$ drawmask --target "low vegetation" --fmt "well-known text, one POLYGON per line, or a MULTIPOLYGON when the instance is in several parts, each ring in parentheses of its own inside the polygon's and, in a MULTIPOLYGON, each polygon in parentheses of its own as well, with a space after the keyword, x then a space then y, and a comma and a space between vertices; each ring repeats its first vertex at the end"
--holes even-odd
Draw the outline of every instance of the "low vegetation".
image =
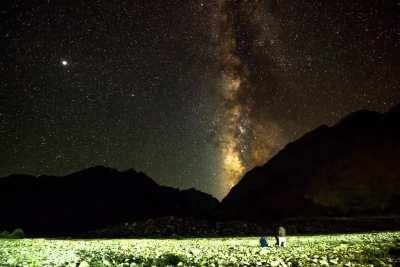
POLYGON ((289 236, 287 247, 280 247, 270 246, 275 242, 273 237, 268 238, 269 248, 259 248, 258 237, 221 238, 163 239, 123 239, 101 240, 63 240, 41 239, 0 239, 0 266, 122 266, 126 267, 137 266, 395 266, 399 265, 400 232, 387 232, 383 233, 307 236, 289 236))
POLYGON ((0 238, 5 239, 17 239, 24 238, 25 235, 23 230, 19 228, 16 229, 10 233, 7 231, 0 232, 0 238))

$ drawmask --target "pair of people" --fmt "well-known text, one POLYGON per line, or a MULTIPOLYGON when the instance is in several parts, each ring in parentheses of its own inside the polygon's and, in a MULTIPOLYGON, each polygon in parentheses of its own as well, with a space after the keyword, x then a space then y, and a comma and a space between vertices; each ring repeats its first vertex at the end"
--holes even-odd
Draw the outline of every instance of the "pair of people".
MULTIPOLYGON (((276 243, 276 246, 282 247, 286 246, 286 231, 284 227, 280 226, 278 229, 278 234, 279 235, 275 236, 276 243)), ((259 240, 261 248, 262 247, 268 247, 268 243, 267 239, 263 236, 259 240)))

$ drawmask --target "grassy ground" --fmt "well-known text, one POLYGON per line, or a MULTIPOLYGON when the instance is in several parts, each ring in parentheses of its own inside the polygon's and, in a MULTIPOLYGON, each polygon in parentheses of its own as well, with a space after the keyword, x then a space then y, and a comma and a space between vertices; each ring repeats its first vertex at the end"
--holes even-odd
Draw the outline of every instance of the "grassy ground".
MULTIPOLYGON (((169 265, 188 266, 400 266, 399 256, 400 232, 386 232, 383 233, 307 236, 289 236, 287 247, 281 248, 272 247, 268 248, 260 248, 258 244, 258 237, 234 238, 158 239, 124 239, 102 240, 71 240, 25 239, 14 240, 0 239, 0 266, 165 266, 169 265)), ((270 244, 274 243, 273 238, 269 236, 268 240, 270 244)))

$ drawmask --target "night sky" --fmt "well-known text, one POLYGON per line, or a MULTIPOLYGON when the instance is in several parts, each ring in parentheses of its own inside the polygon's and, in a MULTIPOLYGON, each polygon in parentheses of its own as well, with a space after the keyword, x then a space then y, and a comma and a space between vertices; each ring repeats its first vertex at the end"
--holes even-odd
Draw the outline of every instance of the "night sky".
POLYGON ((400 0, 367 1, 363 0, 315 1, 279 0, 216 0, 86 1, 56 0, 24 1, 16 0, 10 7, 1 10, 0 115, 0 177, 14 173, 63 175, 96 165, 102 165, 122 170, 132 168, 144 172, 161 184, 182 188, 194 187, 222 198, 247 170, 264 163, 289 142, 322 124, 331 125, 349 113, 361 109, 385 111, 400 101, 400 0))

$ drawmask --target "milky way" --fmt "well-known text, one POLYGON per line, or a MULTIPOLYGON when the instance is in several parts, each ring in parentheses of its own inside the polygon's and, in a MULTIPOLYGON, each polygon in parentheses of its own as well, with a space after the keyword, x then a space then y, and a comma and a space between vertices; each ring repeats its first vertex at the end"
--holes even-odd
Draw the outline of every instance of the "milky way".
POLYGON ((319 1, 287 0, 234 0, 70 1, 18 1, 8 1, 2 12, 1 47, 3 58, 0 67, 2 77, 0 84, 0 177, 14 173, 64 175, 96 165, 102 165, 122 170, 132 168, 146 173, 159 184, 182 188, 194 187, 220 198, 249 170, 265 163, 287 144, 322 124, 332 125, 348 114, 362 108, 383 112, 400 101, 400 6, 397 0, 374 1, 356 0, 319 1))
POLYGON ((221 144, 222 169, 219 179, 220 179, 222 194, 227 193, 238 181, 247 170, 263 163, 275 153, 278 147, 282 145, 283 137, 279 127, 265 116, 260 119, 259 113, 267 103, 257 103, 255 92, 260 89, 253 77, 260 74, 254 72, 254 67, 247 57, 252 56, 260 57, 263 63, 271 62, 271 66, 266 66, 262 77, 255 77, 265 79, 264 82, 270 84, 271 88, 265 90, 275 91, 274 84, 270 82, 275 78, 271 72, 274 58, 284 59, 282 52, 277 49, 265 47, 265 43, 277 39, 278 26, 274 19, 272 12, 274 6, 268 5, 263 1, 230 1, 220 0, 218 4, 218 9, 216 25, 218 32, 216 33, 218 42, 217 53, 222 69, 220 88, 222 92, 221 120, 223 125, 221 129, 221 144))
POLYGON ((242 156, 244 150, 246 149, 244 140, 247 129, 245 125, 248 118, 246 118, 247 113, 246 106, 241 104, 240 99, 245 89, 247 72, 246 67, 241 60, 235 53, 237 46, 234 29, 234 19, 228 10, 226 1, 220 1, 218 7, 219 15, 218 27, 218 43, 220 62, 223 69, 221 80, 221 87, 223 100, 221 109, 223 126, 221 132, 221 146, 222 170, 221 189, 226 192, 233 186, 244 173, 245 168, 242 156))

